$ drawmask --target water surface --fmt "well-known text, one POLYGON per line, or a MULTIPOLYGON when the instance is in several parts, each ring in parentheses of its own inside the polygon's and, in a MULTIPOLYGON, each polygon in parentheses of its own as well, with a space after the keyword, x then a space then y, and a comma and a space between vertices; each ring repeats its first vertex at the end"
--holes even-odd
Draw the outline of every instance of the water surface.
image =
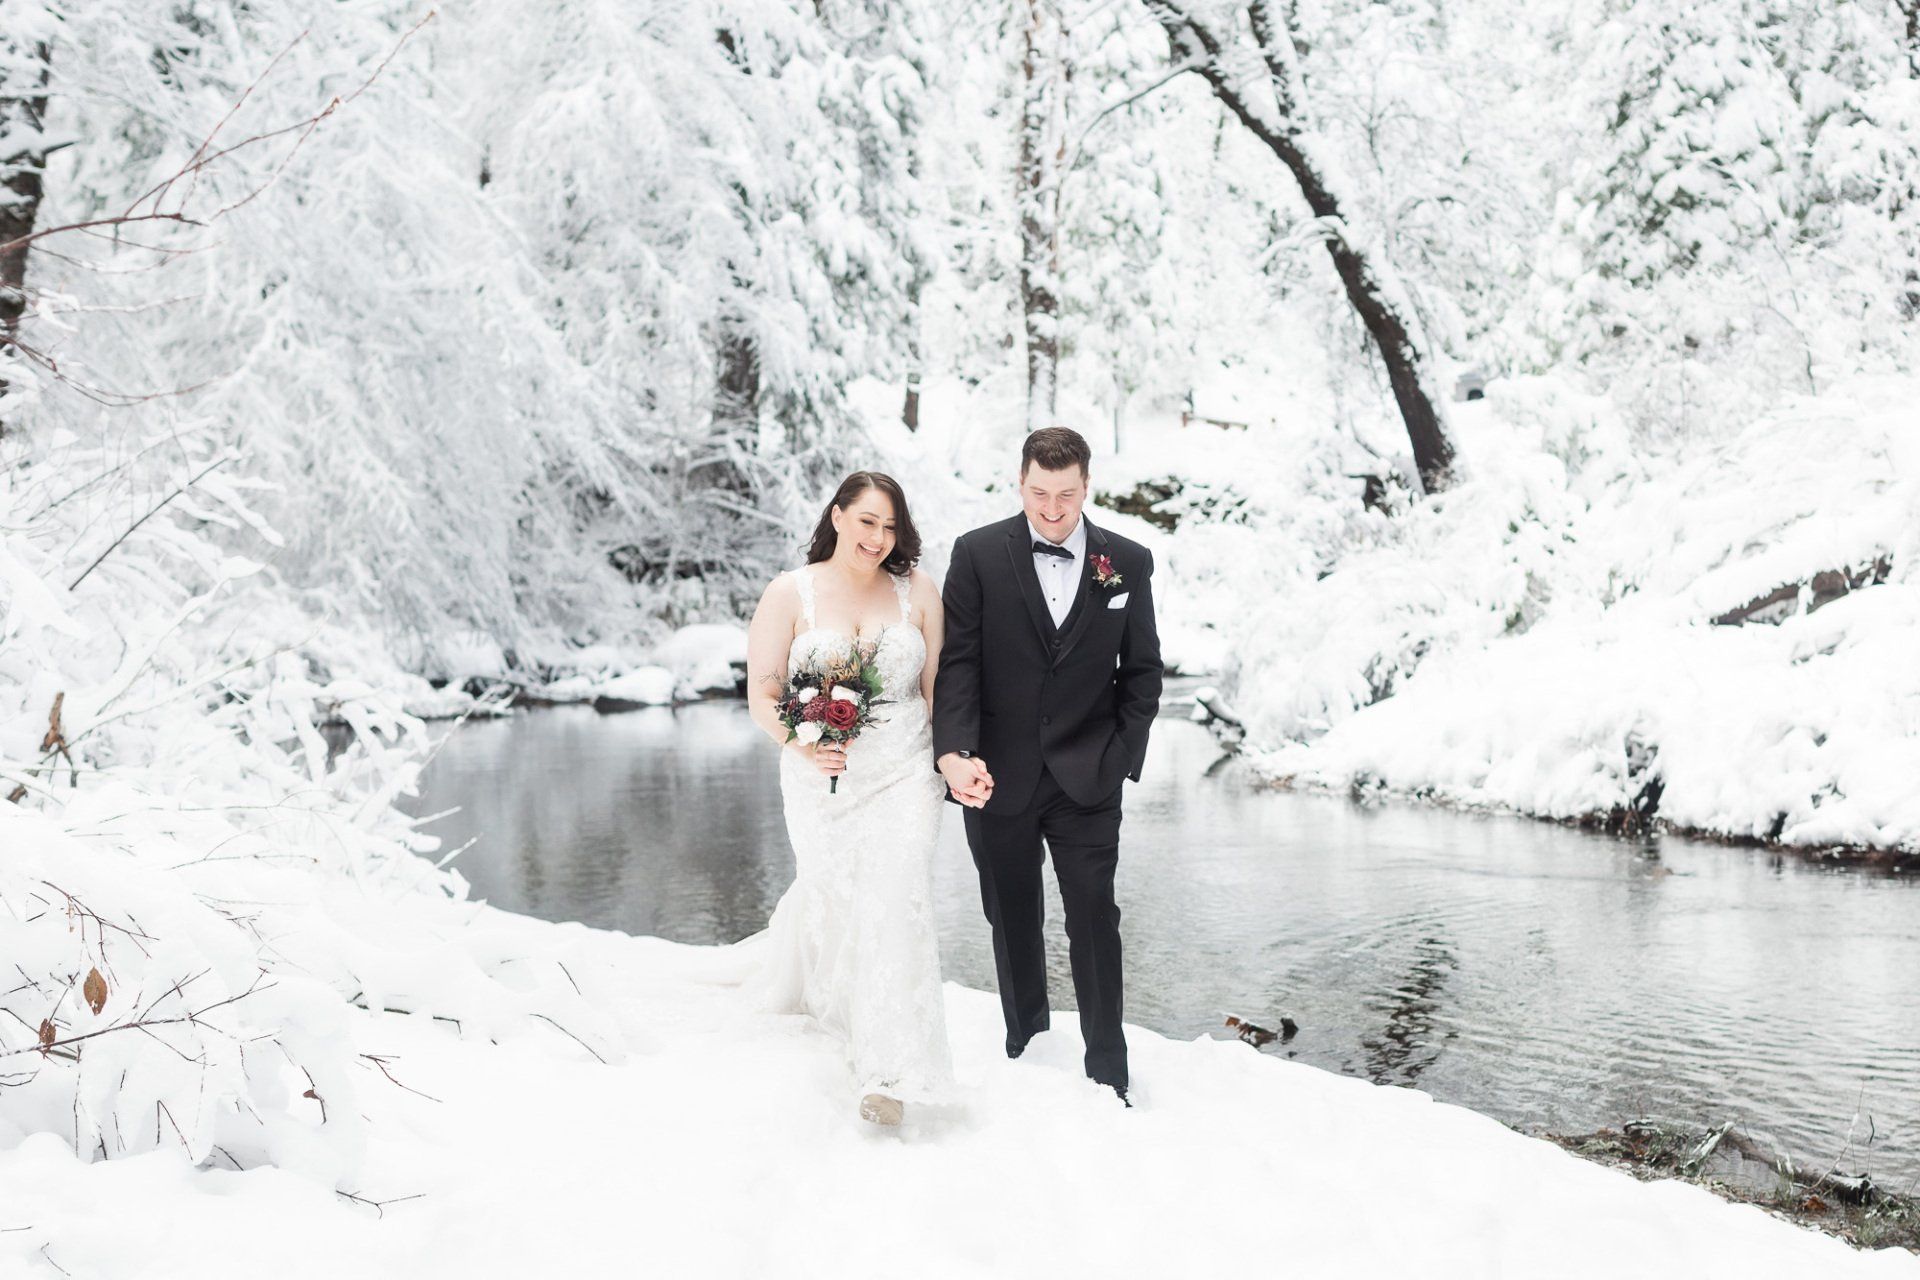
MULTIPOLYGON (((1531 1131, 1581 1132, 1644 1115, 1706 1127, 1731 1119, 1807 1161, 1843 1160, 1898 1189, 1920 1177, 1920 884, 1914 878, 1818 867, 1786 854, 1679 840, 1623 841, 1518 818, 1257 790, 1172 703, 1156 725, 1143 783, 1128 785, 1118 884, 1125 952, 1127 1020, 1179 1037, 1220 1033, 1226 1011, 1272 1026, 1291 1016, 1299 1035, 1271 1051, 1379 1082, 1411 1085, 1531 1131)), ((461 811, 432 825, 449 847, 477 839, 455 862, 478 897, 510 910, 694 943, 730 942, 761 928, 793 873, 780 810, 776 750, 734 702, 604 716, 580 707, 543 710, 460 727, 427 770, 412 812, 461 811)), ((992 954, 958 810, 946 811, 935 884, 945 974, 969 986, 993 990, 992 954)), ((1073 1003, 1057 889, 1049 887, 1050 957, 1055 1008, 1073 1003)))

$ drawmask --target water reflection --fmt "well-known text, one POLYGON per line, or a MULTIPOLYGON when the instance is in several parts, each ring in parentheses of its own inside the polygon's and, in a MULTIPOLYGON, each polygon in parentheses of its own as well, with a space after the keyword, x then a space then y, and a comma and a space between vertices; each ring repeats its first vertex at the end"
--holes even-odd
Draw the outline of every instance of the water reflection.
POLYGON ((1428 1066, 1436 1062, 1455 1032, 1439 1024, 1440 997, 1449 974, 1459 966, 1451 947, 1442 937, 1428 936, 1419 939, 1405 980, 1391 990, 1372 994, 1366 1006, 1385 1015, 1385 1027, 1380 1033, 1362 1039, 1367 1077, 1377 1084, 1412 1085, 1428 1066))
POLYGON ((483 897, 508 910, 700 943, 734 939, 759 929, 793 871, 779 809, 777 763, 765 739, 735 707, 673 709, 659 708, 605 717, 583 709, 566 709, 465 726, 432 767, 417 811, 430 813, 457 803, 463 812, 431 828, 456 843, 478 834, 481 842, 454 861, 483 897))
MULTIPOLYGON (((1872 1116, 1874 1174, 1900 1184, 1920 1176, 1920 1007, 1909 987, 1920 966, 1920 902, 1914 878, 1832 870, 1766 852, 1679 841, 1617 840, 1525 820, 1253 790, 1200 729, 1163 714, 1141 785, 1129 785, 1119 878, 1129 1019, 1175 1036, 1222 1035, 1227 1011, 1272 1028, 1290 1015, 1300 1032, 1269 1051, 1466 1104, 1524 1128, 1591 1129, 1643 1114, 1709 1127, 1730 1118, 1808 1161, 1835 1159, 1858 1112, 1872 1116)), ((463 727, 428 770, 414 812, 461 811, 433 826, 452 845, 479 837, 455 862, 478 896, 510 910, 698 943, 730 941, 761 928, 793 872, 780 811, 776 752, 735 703, 609 716, 564 708, 463 727)), ((992 957, 957 810, 947 813, 935 869, 944 970, 956 981, 991 990, 992 957)), ((1056 1006, 1072 1003, 1057 890, 1049 883, 1049 965, 1056 1006)))

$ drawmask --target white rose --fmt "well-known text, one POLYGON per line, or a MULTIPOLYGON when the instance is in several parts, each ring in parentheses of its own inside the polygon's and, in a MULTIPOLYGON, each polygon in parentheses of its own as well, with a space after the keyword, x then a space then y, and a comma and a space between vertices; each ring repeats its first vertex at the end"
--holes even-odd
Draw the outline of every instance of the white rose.
POLYGON ((819 723, 811 722, 805 722, 796 727, 796 737, 798 742, 803 745, 811 745, 815 743, 821 738, 823 730, 819 723))
POLYGON ((856 703, 860 702, 860 694, 844 685, 835 685, 831 691, 831 697, 856 703))
POLYGON ((814 687, 808 687, 800 690, 796 696, 798 705, 804 706, 819 695, 819 689, 814 687))

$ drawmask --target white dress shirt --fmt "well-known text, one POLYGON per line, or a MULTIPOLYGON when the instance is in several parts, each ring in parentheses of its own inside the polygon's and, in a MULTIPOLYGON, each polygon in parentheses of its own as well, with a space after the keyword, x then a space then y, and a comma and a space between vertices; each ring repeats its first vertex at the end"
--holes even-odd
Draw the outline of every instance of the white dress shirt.
MULTIPOLYGON (((1076 520, 1072 530, 1063 542, 1058 544, 1071 553, 1072 558, 1064 558, 1036 551, 1032 552, 1037 577, 1055 626, 1060 627, 1071 610, 1081 578, 1086 546, 1086 523, 1082 518, 1076 520)), ((1030 519, 1027 526, 1034 541, 1049 542, 1032 524, 1030 519)))

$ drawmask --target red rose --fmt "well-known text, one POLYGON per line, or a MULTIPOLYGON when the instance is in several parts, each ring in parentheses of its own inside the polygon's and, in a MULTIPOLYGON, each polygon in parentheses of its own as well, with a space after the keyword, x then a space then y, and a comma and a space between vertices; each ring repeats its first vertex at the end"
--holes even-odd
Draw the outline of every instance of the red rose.
POLYGON ((818 701, 828 701, 824 713, 824 721, 829 728, 839 731, 846 731, 854 728, 859 718, 859 709, 856 703, 842 699, 827 699, 823 698, 818 701))

